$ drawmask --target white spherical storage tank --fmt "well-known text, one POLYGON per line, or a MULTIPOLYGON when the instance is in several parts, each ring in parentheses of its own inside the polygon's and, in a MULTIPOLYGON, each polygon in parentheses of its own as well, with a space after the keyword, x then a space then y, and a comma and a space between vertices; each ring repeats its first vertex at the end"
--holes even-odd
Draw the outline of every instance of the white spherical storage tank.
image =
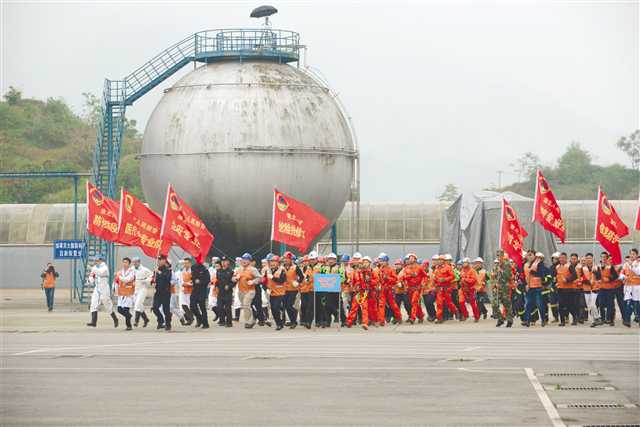
POLYGON ((151 115, 145 130, 141 157, 141 180, 146 199, 156 212, 162 212, 167 185, 169 181, 178 193, 199 214, 216 237, 213 253, 224 253, 233 257, 239 253, 269 250, 274 187, 314 208, 333 222, 337 219, 350 195, 357 153, 349 124, 329 88, 309 74, 293 66, 270 61, 252 60, 212 62, 196 68, 167 90, 151 115))

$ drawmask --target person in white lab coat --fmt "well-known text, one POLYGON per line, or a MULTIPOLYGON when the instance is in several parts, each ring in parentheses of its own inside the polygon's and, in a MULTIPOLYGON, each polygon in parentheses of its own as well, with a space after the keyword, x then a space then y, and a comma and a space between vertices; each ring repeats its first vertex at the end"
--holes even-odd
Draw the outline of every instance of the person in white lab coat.
POLYGON ((97 255, 95 258, 95 263, 90 272, 88 279, 88 283, 95 285, 92 295, 90 305, 91 321, 86 325, 92 327, 97 327, 97 313, 98 309, 102 304, 105 308, 105 311, 109 313, 114 323, 114 327, 118 328, 118 320, 113 310, 113 304, 111 298, 109 282, 109 270, 105 262, 105 258, 101 255, 97 255))
POLYGON ((122 269, 117 272, 114 284, 114 293, 117 294, 117 311, 125 318, 126 330, 132 330, 131 320, 132 316, 130 311, 134 304, 135 280, 135 272, 131 265, 131 259, 125 256, 122 260, 122 269))
POLYGON ((139 257, 133 257, 132 260, 135 277, 134 306, 135 313, 134 326, 137 327, 141 317, 143 320, 143 327, 147 327, 149 320, 145 312, 144 305, 147 296, 148 288, 149 287, 154 273, 149 269, 142 265, 139 257))

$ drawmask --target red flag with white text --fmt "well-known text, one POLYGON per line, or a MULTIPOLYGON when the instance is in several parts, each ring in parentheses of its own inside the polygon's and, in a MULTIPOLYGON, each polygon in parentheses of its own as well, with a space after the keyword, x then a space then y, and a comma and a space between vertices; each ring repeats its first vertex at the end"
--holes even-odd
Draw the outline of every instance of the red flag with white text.
POLYGON ((627 226, 618 215, 615 209, 603 191, 599 187, 598 192, 596 215, 595 238, 611 256, 613 264, 620 264, 622 260, 621 252, 619 242, 621 238, 629 234, 629 230, 627 226))
MULTIPOLYGON (((164 241, 170 242, 180 247, 195 258, 198 263, 202 263, 206 257, 214 241, 214 236, 209 232, 204 223, 192 209, 179 197, 169 183, 166 197, 160 237, 164 241)), ((164 247, 161 252, 165 250, 164 247)))
POLYGON ((560 208, 554 195, 547 181, 539 169, 536 175, 536 186, 534 202, 534 212, 533 219, 541 224, 542 227, 554 234, 564 243, 565 239, 565 227, 560 208))
POLYGON ((640 230, 640 197, 639 195, 638 205, 636 215, 635 228, 636 230, 640 230))
POLYGON ((139 247, 147 256, 156 257, 161 245, 160 232, 162 224, 162 218, 156 213, 132 194, 122 189, 119 211, 118 241, 126 245, 139 247))
POLYGON ((502 203, 500 233, 500 247, 508 257, 515 261, 518 266, 522 266, 523 262, 523 257, 522 253, 523 249, 524 239, 528 235, 525 229, 521 226, 515 209, 503 198, 502 203))
POLYGON ((87 233, 108 241, 117 242, 118 230, 118 226, 119 206, 117 202, 103 195, 99 189, 89 182, 87 182, 86 189, 87 213, 87 233))
POLYGON ((271 240, 279 242, 295 248, 303 252, 307 251, 313 242, 330 223, 328 219, 307 205, 275 189, 274 188, 273 216, 271 240))

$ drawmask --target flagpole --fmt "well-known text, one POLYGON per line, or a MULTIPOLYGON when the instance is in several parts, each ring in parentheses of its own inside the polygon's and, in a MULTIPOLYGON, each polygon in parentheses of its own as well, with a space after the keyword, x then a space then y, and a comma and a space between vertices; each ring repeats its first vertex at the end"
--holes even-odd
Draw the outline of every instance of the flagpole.
POLYGON ((594 228, 593 243, 592 248, 592 252, 595 258, 595 256, 596 248, 595 250, 596 245, 598 218, 599 206, 601 194, 601 188, 599 185, 598 189, 595 207, 594 228))
POLYGON ((270 253, 273 253, 273 247, 274 229, 275 213, 276 199, 277 189, 274 185, 273 191, 274 190, 273 198, 272 202, 272 226, 270 240, 270 253))
POLYGON ((539 169, 537 169, 536 174, 536 178, 534 194, 534 201, 533 205, 532 218, 531 223, 535 222, 535 216, 538 200, 538 194, 539 182, 541 173, 539 169))

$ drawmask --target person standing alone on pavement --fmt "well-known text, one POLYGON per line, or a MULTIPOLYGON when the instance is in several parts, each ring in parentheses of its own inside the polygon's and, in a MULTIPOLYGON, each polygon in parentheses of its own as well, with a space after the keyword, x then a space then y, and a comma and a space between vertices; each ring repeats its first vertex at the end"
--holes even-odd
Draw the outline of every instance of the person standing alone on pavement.
POLYGON ((47 307, 49 312, 53 311, 54 300, 54 296, 56 281, 59 275, 55 270, 54 266, 50 263, 48 263, 46 269, 42 272, 40 276, 42 280, 41 287, 44 291, 46 297, 47 307))

